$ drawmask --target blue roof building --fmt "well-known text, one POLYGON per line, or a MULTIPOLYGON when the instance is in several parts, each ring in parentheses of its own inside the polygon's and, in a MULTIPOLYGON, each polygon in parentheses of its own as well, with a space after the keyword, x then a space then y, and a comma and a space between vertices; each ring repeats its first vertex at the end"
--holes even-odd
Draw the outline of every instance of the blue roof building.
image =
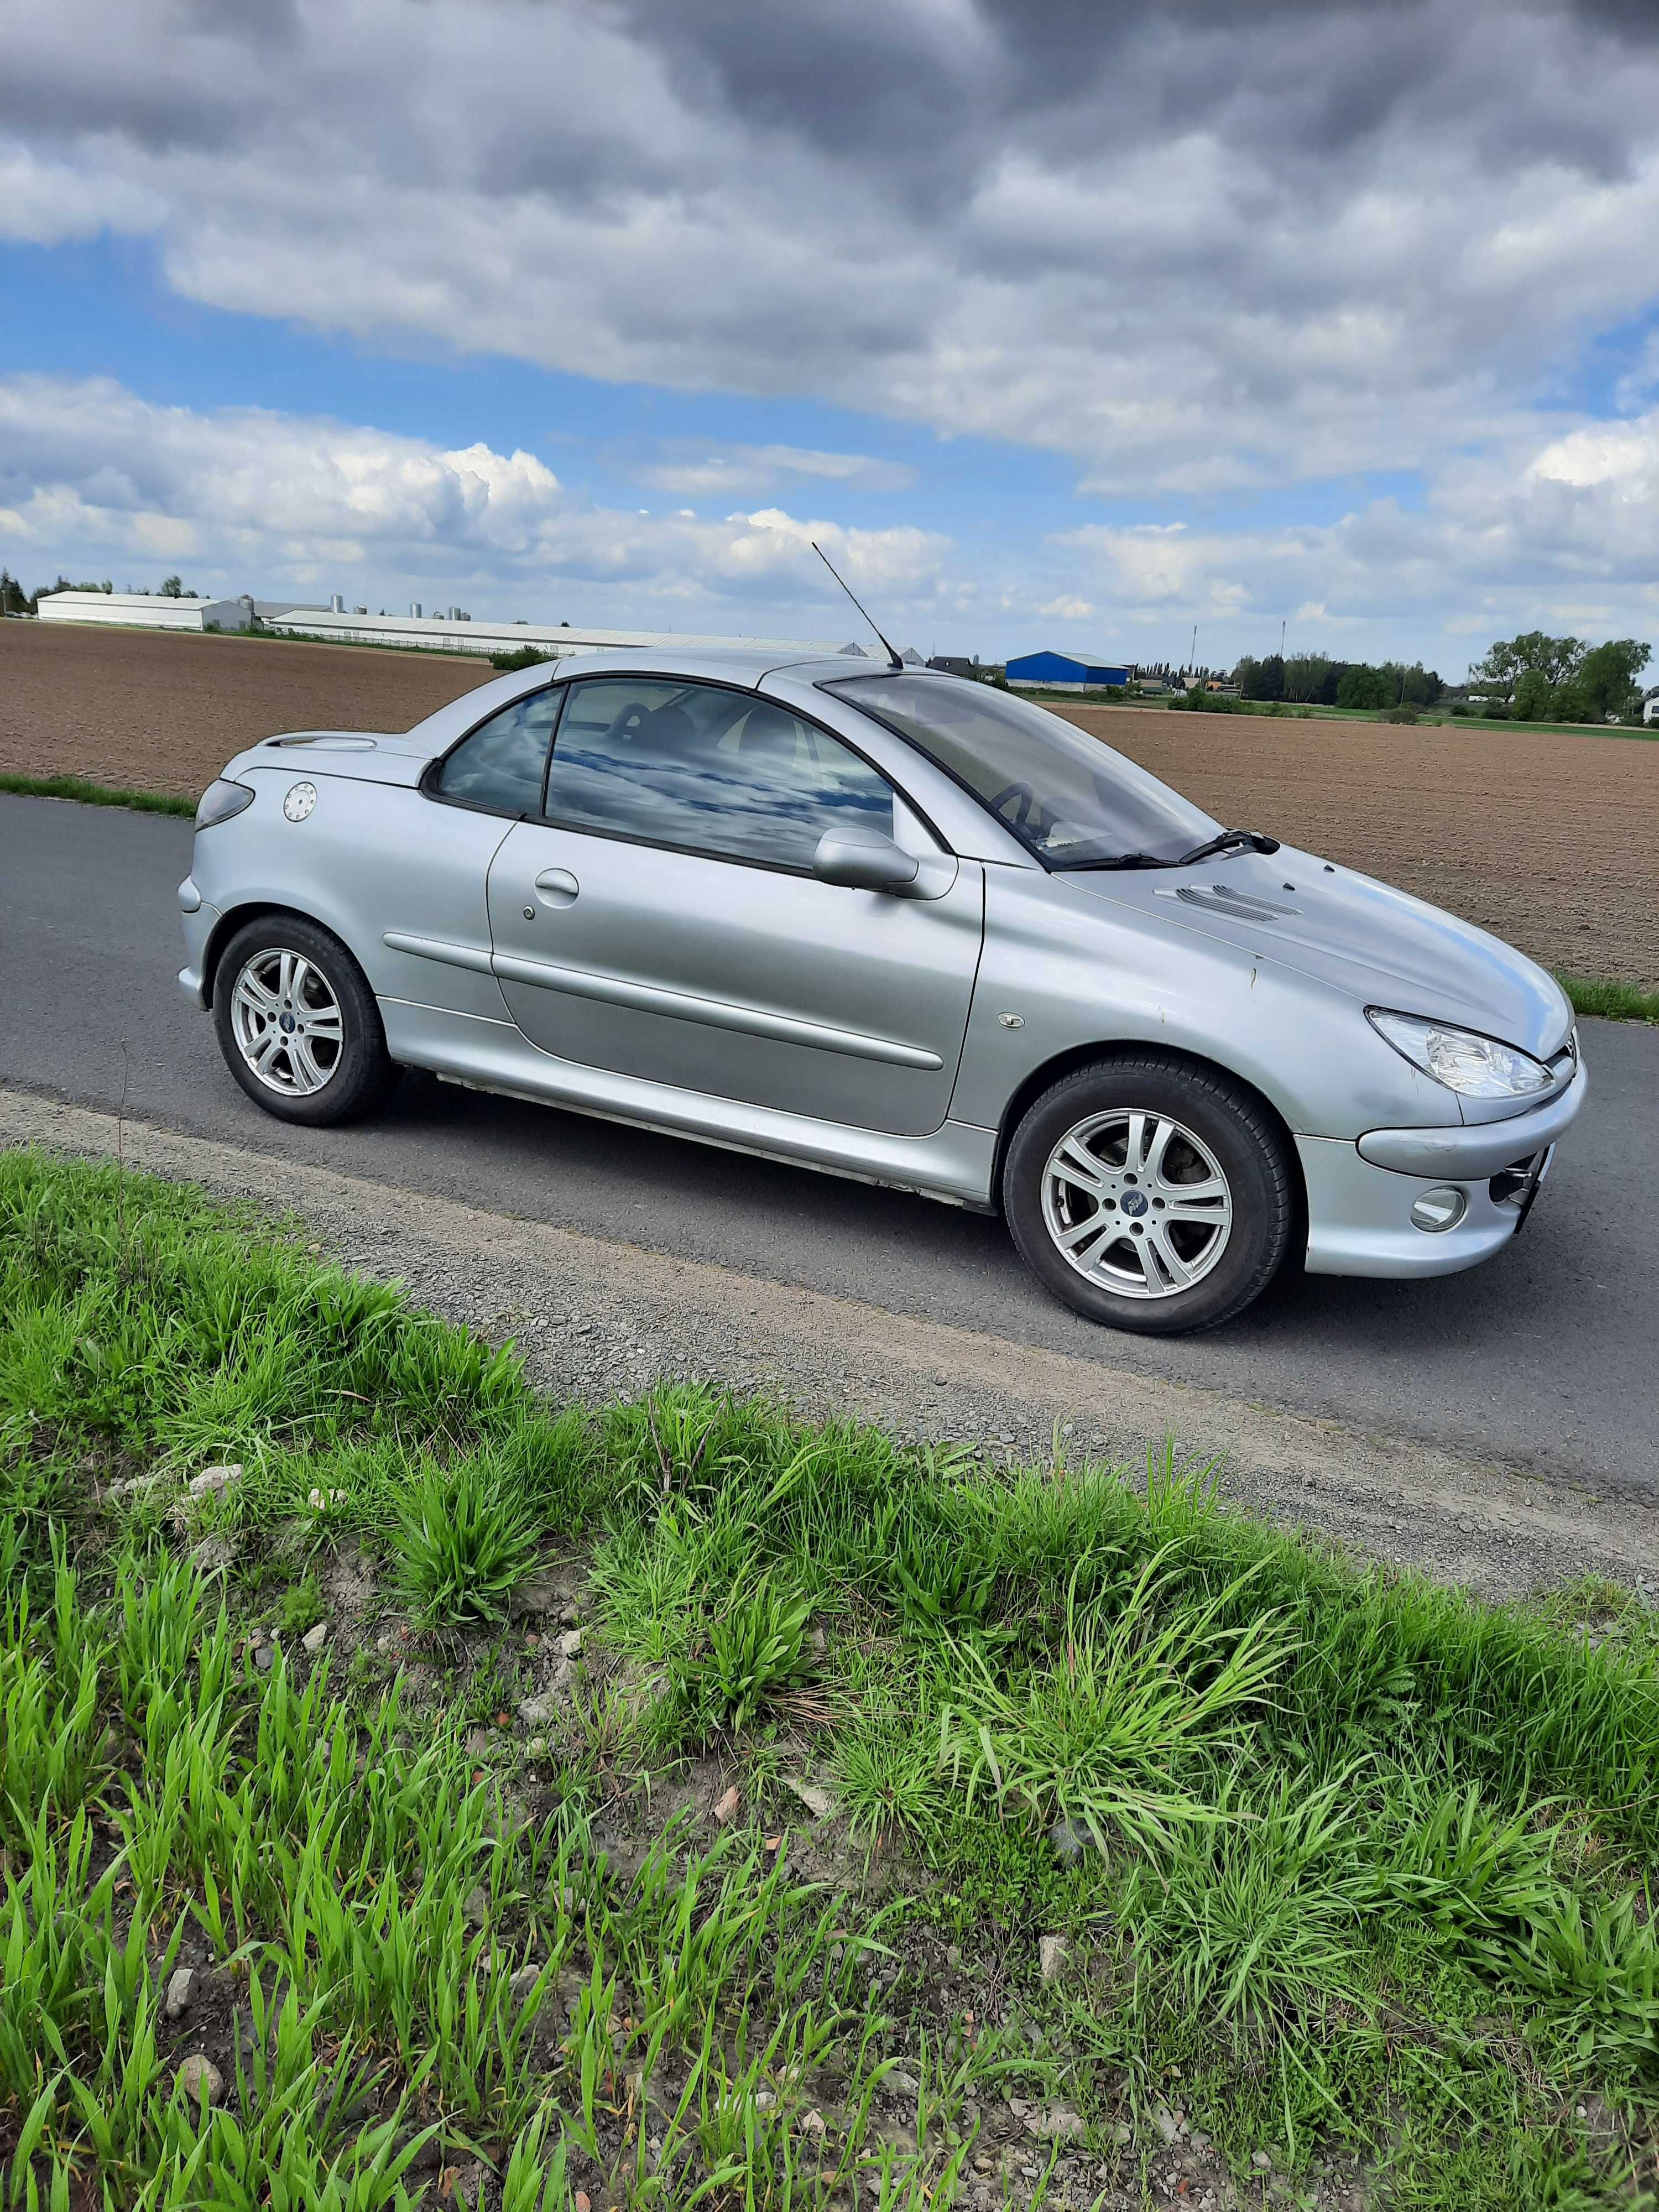
POLYGON ((1042 650, 1012 659, 1006 663, 1006 678, 1010 685, 1041 688, 1084 688, 1094 686, 1126 687, 1131 679, 1132 669, 1127 665, 1109 664, 1083 654, 1042 650))

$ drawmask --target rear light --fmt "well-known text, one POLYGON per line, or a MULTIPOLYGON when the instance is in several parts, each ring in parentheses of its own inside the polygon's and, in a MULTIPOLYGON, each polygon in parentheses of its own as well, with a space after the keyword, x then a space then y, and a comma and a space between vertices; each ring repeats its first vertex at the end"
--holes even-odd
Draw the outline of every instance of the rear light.
POLYGON ((204 793, 195 816, 195 828, 198 830, 228 820, 242 811, 253 802, 256 793, 252 787, 227 779, 216 779, 204 793))

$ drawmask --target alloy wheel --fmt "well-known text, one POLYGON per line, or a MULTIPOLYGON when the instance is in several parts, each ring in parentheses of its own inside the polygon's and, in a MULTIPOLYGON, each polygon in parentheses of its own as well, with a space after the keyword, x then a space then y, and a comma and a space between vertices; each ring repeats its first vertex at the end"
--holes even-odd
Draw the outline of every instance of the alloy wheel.
POLYGON ((1120 1297, 1147 1300, 1175 1297, 1209 1275, 1226 1248, 1235 1220, 1231 1188, 1214 1153, 1190 1128, 1165 1113, 1123 1108, 1090 1116, 1073 1127, 1054 1147, 1042 1174, 1042 1202, 1044 1224, 1056 1249, 1085 1279, 1120 1297))
POLYGON ((320 967, 294 951, 272 946, 255 953, 240 971, 231 994, 230 1012, 235 1042, 245 1062, 262 1085, 286 1097, 310 1097, 322 1090, 337 1073, 344 1048, 343 1014, 332 987, 320 967))

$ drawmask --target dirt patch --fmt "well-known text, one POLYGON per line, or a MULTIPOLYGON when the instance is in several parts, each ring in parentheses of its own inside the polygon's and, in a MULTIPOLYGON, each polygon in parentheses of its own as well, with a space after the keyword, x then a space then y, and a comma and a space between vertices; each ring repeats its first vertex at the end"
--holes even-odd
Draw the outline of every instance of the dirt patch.
POLYGON ((1055 709, 1170 783, 1226 823, 1257 828, 1396 884, 1486 928, 1550 967, 1659 988, 1659 861, 1653 830, 1659 818, 1659 744, 1585 733, 1508 732, 1502 726, 1401 726, 1063 706, 1055 709))
POLYGON ((489 663, 335 646, 9 621, 0 624, 0 770, 33 775, 73 775, 110 786, 195 799, 234 752, 278 732, 317 727, 402 731, 495 675, 489 663))

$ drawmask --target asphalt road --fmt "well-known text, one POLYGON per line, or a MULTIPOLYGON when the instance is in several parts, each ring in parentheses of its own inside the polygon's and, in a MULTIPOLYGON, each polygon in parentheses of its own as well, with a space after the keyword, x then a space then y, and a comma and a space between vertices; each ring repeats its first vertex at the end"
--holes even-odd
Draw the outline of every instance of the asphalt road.
POLYGON ((1001 1336, 1011 1347, 1042 1346, 1524 1468, 1548 1480, 1659 1507, 1659 1030, 1610 1023, 1583 1024, 1593 1092, 1521 1239, 1486 1267, 1437 1281, 1404 1285, 1287 1276, 1249 1314, 1221 1333, 1157 1342, 1097 1330, 1050 1300, 1027 1276, 998 1223, 878 1190, 410 1077, 373 1123, 340 1131, 303 1132, 261 1115, 222 1068, 209 1021, 184 1006, 173 980, 182 957, 173 888, 189 867, 190 826, 181 820, 0 795, 0 1081, 89 1106, 126 1113, 166 1127, 606 1237, 1001 1336))

